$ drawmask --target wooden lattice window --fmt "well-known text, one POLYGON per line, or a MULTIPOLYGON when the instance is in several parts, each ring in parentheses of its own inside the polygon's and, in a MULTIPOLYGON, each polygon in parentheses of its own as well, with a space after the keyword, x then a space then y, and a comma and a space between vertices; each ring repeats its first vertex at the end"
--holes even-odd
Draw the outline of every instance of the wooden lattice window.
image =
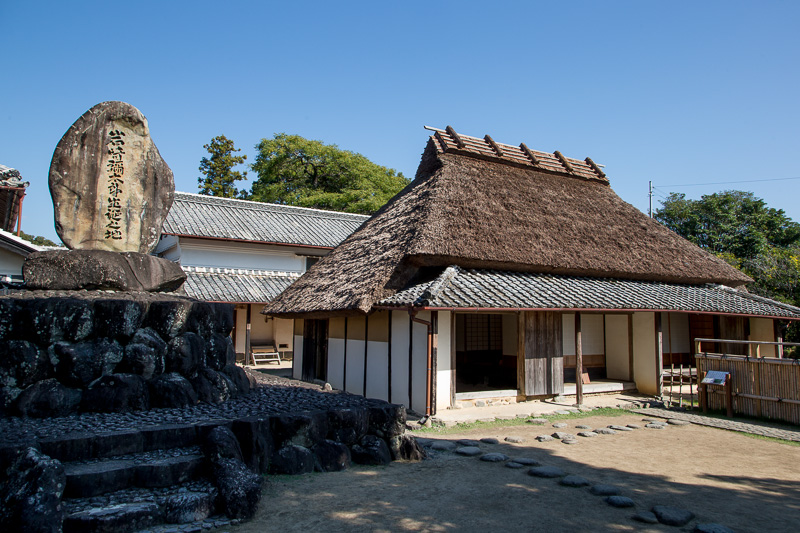
POLYGON ((476 315, 465 315, 465 347, 466 351, 502 351, 502 318, 500 315, 476 314, 476 315))

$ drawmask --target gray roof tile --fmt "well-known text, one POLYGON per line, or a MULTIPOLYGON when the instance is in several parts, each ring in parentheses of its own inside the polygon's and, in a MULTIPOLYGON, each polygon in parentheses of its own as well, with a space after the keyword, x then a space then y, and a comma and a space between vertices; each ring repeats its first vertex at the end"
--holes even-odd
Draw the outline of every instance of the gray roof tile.
POLYGON ((325 247, 335 247, 370 217, 362 215, 215 197, 176 191, 174 203, 163 226, 163 233, 168 234, 225 239, 325 247))
POLYGON ((469 269, 450 265, 436 280, 411 286, 380 302, 383 306, 451 308, 626 310, 669 310, 690 312, 734 314, 800 319, 800 308, 720 285, 712 284, 694 285, 657 282, 579 277, 469 269))
POLYGON ((252 270, 228 269, 184 266, 183 270, 188 275, 184 287, 187 294, 191 297, 207 301, 241 303, 266 303, 272 300, 300 276, 299 273, 252 270))

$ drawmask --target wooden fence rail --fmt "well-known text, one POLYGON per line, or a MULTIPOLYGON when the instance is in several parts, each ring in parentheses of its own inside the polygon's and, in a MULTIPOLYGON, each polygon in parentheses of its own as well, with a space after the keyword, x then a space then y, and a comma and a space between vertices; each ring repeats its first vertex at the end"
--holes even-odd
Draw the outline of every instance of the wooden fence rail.
MULTIPOLYGON (((699 353, 695 355, 699 380, 711 369, 730 373, 733 387, 733 412, 746 415, 781 420, 800 425, 800 360, 771 358, 757 358, 745 356, 699 353)), ((708 406, 712 409, 725 409, 725 397, 721 387, 711 386, 709 390, 708 406)))

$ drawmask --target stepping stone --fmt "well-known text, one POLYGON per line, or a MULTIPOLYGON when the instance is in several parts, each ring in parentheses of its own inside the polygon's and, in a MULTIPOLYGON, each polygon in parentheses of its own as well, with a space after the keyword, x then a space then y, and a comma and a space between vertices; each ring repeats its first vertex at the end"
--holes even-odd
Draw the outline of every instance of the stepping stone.
POLYGON ((670 506, 653 506, 652 511, 660 523, 667 525, 679 527, 683 526, 694 518, 694 514, 687 510, 670 506))
POLYGON ((578 410, 578 411, 582 413, 589 412, 590 412, 594 409, 591 407, 579 407, 578 410))
POLYGON ((689 425, 692 424, 688 421, 677 419, 668 419, 667 423, 671 425, 682 426, 689 425))
POLYGON ((567 409, 568 414, 569 413, 576 414, 580 413, 579 409, 575 408, 569 408, 571 409, 567 409))
POLYGON ((649 423, 658 422, 661 420, 659 419, 643 418, 641 421, 645 423, 649 423))
POLYGON ((547 423, 548 421, 547 419, 543 418, 532 418, 528 420, 527 419, 527 423, 538 425, 542 425, 547 423))
POLYGON ((514 436, 509 436, 504 438, 505 441, 511 443, 521 443, 525 441, 522 437, 514 436))
POLYGON ((613 425, 609 425, 608 428, 617 431, 627 432, 628 431, 633 431, 633 429, 626 426, 613 425))
POLYGON ((525 465, 519 463, 514 461, 510 461, 510 462, 505 463, 505 466, 509 468, 515 469, 519 469, 524 467, 525 465))
POLYGON ((558 422, 552 425, 552 427, 557 428, 563 428, 568 426, 568 423, 558 422))
POLYGON ((631 498, 623 496, 615 495, 606 497, 605 500, 608 504, 614 507, 621 508, 633 507, 635 504, 631 498))
POLYGON ((479 447, 475 446, 464 446, 456 449, 455 452, 456 454, 473 457, 482 454, 483 452, 479 447))
POLYGON ((516 416, 512 415, 500 415, 495 418, 498 420, 513 420, 517 418, 516 416))
POLYGON ((575 425, 576 429, 580 429, 592 431, 592 427, 588 425, 580 424, 582 425, 575 425))
POLYGON ((595 437, 599 434, 593 431, 582 431, 577 434, 578 436, 590 438, 595 437))
POLYGON ((550 478, 554 478, 563 477, 567 474, 563 470, 557 467, 551 466, 540 466, 529 469, 528 474, 535 477, 550 478))
POLYGON ((480 459, 481 461, 492 462, 501 462, 508 461, 509 457, 501 453, 488 453, 481 456, 480 459))
POLYGON ((702 524, 696 524, 693 530, 692 529, 693 533, 733 533, 735 531, 723 525, 716 523, 704 523, 702 524))
POLYGON ((528 458, 513 458, 512 461, 526 466, 540 466, 541 464, 540 462, 534 459, 528 458))
POLYGON ((481 437, 480 442, 487 444, 499 444, 499 440, 496 438, 488 437, 486 438, 482 438, 481 437))
POLYGON ((546 442, 554 440, 552 436, 548 435, 540 435, 536 437, 536 440, 540 442, 546 442))
POLYGON ((589 490, 591 494, 598 496, 612 496, 620 494, 620 489, 616 486, 605 484, 598 484, 593 486, 589 490))
POLYGON ((72 531, 126 531, 143 529, 155 525, 160 521, 159 508, 156 503, 127 503, 98 508, 93 508, 71 514, 65 517, 63 526, 72 531))
POLYGON ((613 435, 617 433, 615 430, 607 428, 600 428, 596 430, 595 431, 596 434, 609 435, 613 435))
POLYGON ((528 416, 527 414, 519 413, 521 414, 517 414, 515 418, 519 419, 523 419, 528 418, 528 416))
POLYGON ((449 441, 435 441, 430 446, 432 450, 443 451, 453 451, 457 447, 456 443, 449 441))
POLYGON ((571 414, 571 410, 563 409, 561 410, 557 410, 556 409, 555 414, 560 415, 566 415, 571 414))
POLYGON ((561 440, 568 439, 572 439, 573 441, 576 437, 572 434, 564 432, 555 432, 550 435, 554 438, 561 440))
POLYGON ((641 426, 637 424, 627 424, 627 427, 631 429, 641 429, 641 426))
POLYGON ((573 487, 582 487, 590 485, 589 481, 581 476, 575 475, 567 475, 560 480, 559 483, 564 486, 573 487))
POLYGON ((664 424, 649 423, 645 425, 646 428, 655 429, 665 429, 667 426, 664 424))
POLYGON ((467 439, 461 439, 456 441, 457 444, 461 446, 472 447, 479 446, 480 442, 475 440, 467 439))
POLYGON ((578 440, 573 437, 573 438, 566 439, 562 439, 561 443, 571 445, 575 444, 578 444, 578 440))
POLYGON ((632 519, 643 523, 652 524, 657 524, 658 520, 655 514, 649 511, 640 511, 633 515, 632 519))

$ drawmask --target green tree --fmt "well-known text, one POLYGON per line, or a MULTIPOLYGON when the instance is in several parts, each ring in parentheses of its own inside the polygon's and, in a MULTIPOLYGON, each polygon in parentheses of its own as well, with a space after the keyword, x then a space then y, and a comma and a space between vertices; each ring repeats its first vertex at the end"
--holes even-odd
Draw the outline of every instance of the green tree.
POLYGON ((42 246, 58 246, 58 244, 42 236, 36 236, 28 234, 24 232, 20 231, 19 237, 30 242, 35 245, 42 246))
POLYGON ((271 139, 264 139, 256 146, 258 153, 251 167, 259 176, 253 184, 250 199, 260 201, 356 213, 372 214, 408 184, 408 180, 395 170, 373 163, 361 154, 339 149, 336 145, 327 145, 319 141, 309 140, 297 135, 278 133, 271 139))
POLYGON ((662 207, 655 212, 654 218, 679 234, 703 248, 715 254, 729 253, 740 259, 753 258, 766 251, 771 247, 784 248, 800 241, 800 225, 785 215, 784 211, 767 207, 765 202, 750 192, 736 191, 727 191, 702 196, 700 200, 687 200, 684 194, 672 193, 662 203, 662 207))
POLYGON ((234 148, 234 143, 225 136, 221 135, 212 139, 210 143, 203 146, 210 154, 210 158, 203 157, 199 167, 200 172, 206 177, 198 177, 199 194, 231 198, 242 197, 246 191, 237 190, 235 183, 246 178, 247 172, 234 171, 233 168, 238 165, 243 164, 247 157, 246 155, 235 155, 242 150, 234 148))

